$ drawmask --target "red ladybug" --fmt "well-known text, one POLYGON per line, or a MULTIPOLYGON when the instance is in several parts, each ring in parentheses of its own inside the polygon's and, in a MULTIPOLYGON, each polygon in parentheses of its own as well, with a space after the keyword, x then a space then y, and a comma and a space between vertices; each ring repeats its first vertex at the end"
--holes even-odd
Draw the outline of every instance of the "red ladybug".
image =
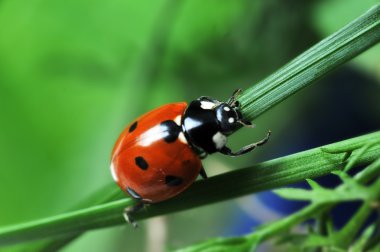
POLYGON ((221 102, 210 97, 201 97, 193 101, 188 105, 184 102, 164 105, 143 115, 132 122, 122 133, 116 143, 112 152, 111 171, 114 179, 121 189, 140 202, 136 206, 126 209, 125 216, 128 222, 136 225, 130 215, 139 209, 146 203, 154 203, 168 199, 178 194, 190 186, 200 174, 205 180, 207 176, 200 160, 209 154, 217 152, 231 156, 236 156, 244 154, 265 143, 269 140, 270 133, 262 140, 244 147, 237 152, 233 152, 226 146, 227 137, 242 126, 253 126, 250 122, 243 118, 237 98, 241 90, 239 88, 227 102, 221 102))

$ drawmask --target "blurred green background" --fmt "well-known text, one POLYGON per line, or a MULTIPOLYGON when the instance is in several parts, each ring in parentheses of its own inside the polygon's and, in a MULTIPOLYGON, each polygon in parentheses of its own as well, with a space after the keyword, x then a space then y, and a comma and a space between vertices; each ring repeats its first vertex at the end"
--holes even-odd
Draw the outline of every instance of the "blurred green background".
MULTIPOLYGON (((98 189, 112 182, 108 167, 111 149, 120 132, 135 117, 162 104, 184 100, 189 101, 205 94, 225 101, 236 88, 247 88, 271 73, 306 49, 351 21, 379 1, 371 0, 279 1, 250 1, 246 0, 206 1, 195 0, 179 1, 76 0, 58 1, 31 0, 27 1, 2 0, 0 6, 0 226, 8 225, 62 213, 81 202, 98 189)), ((234 200, 167 216, 163 219, 142 222, 140 230, 122 226, 87 233, 64 249, 64 251, 147 251, 147 244, 153 244, 148 232, 167 232, 163 243, 166 248, 178 248, 209 237, 226 234, 233 219, 234 208, 240 206, 234 200)), ((241 130, 230 140, 234 149, 247 143, 247 138, 260 139, 269 128, 274 132, 271 143, 251 155, 236 159, 214 155, 205 161, 208 173, 213 175, 293 151, 290 136, 300 134, 302 124, 310 118, 320 122, 325 131, 329 132, 329 124, 337 123, 344 131, 351 132, 347 124, 327 121, 323 116, 330 107, 320 106, 325 91, 332 86, 345 89, 344 79, 333 81, 323 80, 282 103, 255 121, 256 131, 241 130)), ((356 103, 358 112, 379 117, 380 49, 377 45, 338 71, 339 76, 354 72, 369 84, 360 98, 353 93, 346 98, 356 103)), ((0 249, 6 251, 28 251, 28 247, 15 246, 0 249)), ((344 136, 333 135, 326 143, 338 140, 344 136)), ((362 81, 358 81, 357 88, 365 87, 362 81)))

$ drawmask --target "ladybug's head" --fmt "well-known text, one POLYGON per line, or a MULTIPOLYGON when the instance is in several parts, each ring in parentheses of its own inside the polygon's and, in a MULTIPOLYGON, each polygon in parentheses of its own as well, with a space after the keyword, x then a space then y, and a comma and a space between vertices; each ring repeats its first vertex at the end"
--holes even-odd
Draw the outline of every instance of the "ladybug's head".
POLYGON ((238 129, 242 126, 241 122, 242 118, 242 115, 238 107, 223 102, 223 103, 218 104, 214 109, 216 114, 217 119, 219 122, 221 133, 228 135, 232 133, 238 129))

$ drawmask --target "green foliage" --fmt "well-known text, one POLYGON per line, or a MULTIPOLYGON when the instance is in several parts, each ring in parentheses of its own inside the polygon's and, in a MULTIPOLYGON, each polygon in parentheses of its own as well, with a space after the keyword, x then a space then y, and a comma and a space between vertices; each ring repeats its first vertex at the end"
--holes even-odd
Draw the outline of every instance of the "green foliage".
MULTIPOLYGON (((319 177, 340 168, 342 161, 346 162, 345 152, 351 153, 349 159, 356 159, 355 166, 364 165, 377 161, 367 167, 372 172, 362 172, 357 175, 361 181, 365 181, 372 175, 379 171, 378 158, 380 154, 380 144, 373 145, 369 150, 366 145, 371 141, 380 142, 380 132, 374 133, 302 152, 258 164, 251 167, 212 177, 206 181, 198 181, 187 191, 175 198, 149 207, 149 211, 145 211, 136 215, 136 220, 192 208, 198 206, 212 203, 247 194, 264 190, 272 189, 309 178, 319 177), (365 153, 361 150, 364 148, 368 149, 365 153), (339 152, 344 148, 344 152, 339 152), (235 181, 240 181, 237 185, 235 181), (328 150, 333 153, 325 152, 328 150), (233 186, 234 190, 230 190, 233 186)), ((115 225, 126 225, 121 213, 125 207, 133 204, 132 199, 122 199, 114 201, 36 221, 0 229, 0 244, 9 244, 57 235, 66 235, 77 234, 92 229, 115 225)), ((321 213, 326 208, 337 202, 355 200, 371 200, 374 195, 368 193, 363 187, 358 185, 343 173, 337 173, 344 182, 340 189, 334 190, 324 189, 310 179, 309 182, 313 188, 312 192, 298 189, 281 189, 276 192, 290 199, 306 200, 310 198, 313 204, 296 214, 285 218, 275 223, 263 227, 253 234, 249 239, 250 244, 257 244, 275 234, 303 221, 312 216, 321 213)), ((233 241, 237 241, 236 246, 247 246, 240 244, 243 240, 226 240, 228 246, 235 245, 233 241)), ((221 247, 225 242, 222 238, 206 244, 216 244, 221 247)))
MULTIPOLYGON (((316 41, 316 36, 308 22, 314 11, 312 1, 300 2, 296 5, 280 2, 258 1, 158 1, 141 3, 126 1, 86 1, 44 2, 32 0, 27 2, 5 1, 0 2, 0 95, 1 117, 0 130, 1 226, 12 225, 0 229, 0 244, 11 244, 37 239, 44 240, 19 246, 20 251, 54 251, 70 243, 88 230, 125 223, 120 214, 123 208, 133 203, 122 195, 111 181, 108 169, 108 154, 119 131, 129 120, 142 112, 160 104, 181 99, 189 99, 206 94, 218 97, 228 96, 235 87, 247 87, 316 41), (44 218, 33 222, 27 220, 44 218)), ((378 132, 328 146, 253 165, 247 168, 211 178, 207 183, 198 182, 186 193, 174 200, 153 206, 139 215, 139 219, 175 212, 277 187, 327 174, 347 161, 346 171, 358 165, 368 165, 353 181, 339 174, 346 183, 355 182, 366 183, 378 175, 379 160, 374 161, 379 154, 378 144, 369 140, 378 138, 378 132), (235 179, 243 182, 233 191, 227 189, 236 186, 235 179)), ((244 114, 253 119, 304 87, 378 42, 379 38, 379 16, 377 7, 326 40, 321 42, 269 77, 246 91, 241 98, 244 114)), ((199 249, 221 250, 225 248, 229 251, 255 246, 268 238, 273 230, 286 230, 290 220, 286 219, 268 230, 264 227, 252 237, 210 240, 207 246, 200 245, 199 249)), ((358 8, 354 7, 345 22, 335 16, 335 11, 320 8, 319 19, 326 20, 321 13, 334 13, 334 26, 318 20, 325 37, 337 30, 370 5, 369 1, 358 8)), ((288 198, 290 193, 302 200, 308 195, 316 201, 316 192, 326 195, 332 201, 331 191, 308 180, 314 191, 278 191, 288 198)), ((378 248, 379 236, 369 229, 354 245, 359 250, 364 247, 378 248)), ((340 191, 342 199, 349 200, 356 197, 366 201, 367 186, 363 186, 359 191, 345 195, 340 191)), ((123 235, 121 241, 132 247, 138 236, 136 232, 131 236, 123 235)), ((108 236, 103 231, 101 239, 88 239, 87 246, 95 247, 108 236)), ((283 102, 281 109, 296 111, 300 104, 283 102)), ((307 209, 291 219, 298 223, 313 210, 307 209)), ((331 220, 321 214, 322 225, 332 233, 331 220)), ((271 118, 283 119, 282 128, 291 121, 279 111, 271 118)), ((309 243, 322 244, 317 241, 326 239, 317 232, 309 243)), ((378 71, 366 63, 367 71, 375 78, 378 71)), ((118 250, 113 239, 107 246, 107 250, 118 250)), ((242 159, 234 159, 234 166, 243 165, 242 159)), ((195 237, 200 235, 189 228, 188 233, 195 237)), ((294 235, 292 239, 303 241, 305 237, 294 235)), ((375 66, 378 59, 374 53, 371 60, 375 66)), ((331 1, 324 1, 320 6, 329 6, 331 1)))
POLYGON ((267 110, 304 87, 309 85, 340 65, 356 56, 380 41, 380 6, 376 5, 364 14, 311 48, 265 79, 244 92, 239 100, 243 104, 242 111, 245 116, 252 120, 267 110))
POLYGON ((228 239, 219 238, 211 239, 203 243, 192 246, 191 247, 177 250, 177 252, 226 252, 230 251, 235 252, 244 252, 249 251, 252 246, 252 241, 246 237, 239 237, 235 238, 226 238, 228 239))
MULTIPOLYGON (((369 249, 374 249, 370 245, 378 238, 373 236, 375 229, 379 228, 380 216, 375 224, 368 226, 358 239, 354 238, 357 236, 371 213, 378 210, 380 194, 380 158, 378 158, 353 177, 349 176, 345 171, 348 165, 356 166, 359 158, 369 149, 367 144, 357 151, 358 155, 351 159, 343 168, 339 167, 332 173, 338 176, 343 183, 335 189, 328 189, 321 186, 311 179, 307 179, 310 186, 311 190, 289 188, 277 189, 273 191, 282 197, 292 200, 297 200, 310 201, 310 204, 298 212, 282 219, 262 226, 252 233, 242 237, 214 240, 195 245, 179 251, 193 252, 198 251, 211 251, 219 246, 227 251, 229 247, 229 241, 239 241, 242 247, 245 246, 246 251, 253 251, 264 241, 271 238, 275 238, 279 239, 281 245, 287 242, 291 251, 306 251, 319 248, 328 251, 365 251, 369 249), (341 230, 334 230, 332 220, 325 217, 333 207, 340 203, 353 201, 362 201, 362 204, 355 214, 345 225, 341 230), (318 225, 324 227, 319 230, 310 229, 307 234, 289 234, 290 230, 296 225, 313 218, 317 221, 318 225), (366 184, 370 180, 375 180, 374 184, 366 184), (354 159, 356 163, 349 162, 354 159)), ((235 251, 233 246, 231 251, 235 251)), ((378 146, 380 143, 376 141, 378 146)))

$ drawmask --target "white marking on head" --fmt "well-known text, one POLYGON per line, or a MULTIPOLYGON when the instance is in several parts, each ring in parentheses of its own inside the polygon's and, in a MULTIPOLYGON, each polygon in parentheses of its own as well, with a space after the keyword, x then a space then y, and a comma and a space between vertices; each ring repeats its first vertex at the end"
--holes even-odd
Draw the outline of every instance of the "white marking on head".
POLYGON ((181 115, 178 115, 173 121, 179 126, 181 126, 181 115))
POLYGON ((116 174, 115 168, 113 162, 111 162, 110 168, 112 177, 115 182, 118 182, 118 178, 116 174))
POLYGON ((236 120, 232 117, 231 116, 228 120, 229 123, 234 123, 235 121, 236 120))
POLYGON ((204 109, 208 109, 208 110, 213 108, 213 106, 214 108, 216 104, 212 102, 208 101, 201 101, 201 108, 204 109))
POLYGON ((227 141, 227 137, 221 133, 219 132, 217 132, 212 138, 213 141, 215 145, 216 149, 220 150, 222 148, 226 145, 227 141))
POLYGON ((179 136, 178 137, 179 141, 185 144, 188 144, 187 140, 183 132, 180 132, 179 136))
POLYGON ((226 106, 223 108, 223 109, 228 112, 229 110, 230 112, 230 108, 226 106))

